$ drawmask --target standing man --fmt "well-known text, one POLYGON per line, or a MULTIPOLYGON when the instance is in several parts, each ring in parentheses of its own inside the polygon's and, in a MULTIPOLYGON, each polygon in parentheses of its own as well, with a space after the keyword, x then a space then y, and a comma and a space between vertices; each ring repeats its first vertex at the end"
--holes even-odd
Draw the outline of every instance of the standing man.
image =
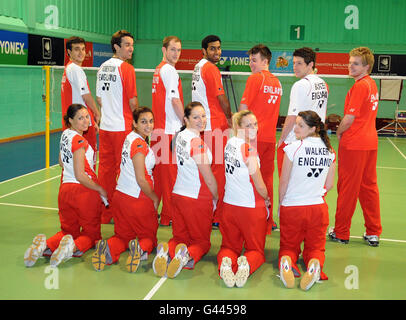
POLYGON ((349 240, 351 222, 358 198, 362 208, 365 221, 366 232, 363 238, 372 246, 379 246, 379 237, 382 231, 380 212, 379 192, 377 182, 377 175, 376 170, 378 141, 376 129, 376 120, 379 98, 376 83, 369 75, 374 65, 374 55, 368 47, 359 47, 350 51, 349 68, 349 75, 355 79, 355 83, 347 94, 344 107, 344 116, 337 130, 337 137, 339 141, 338 160, 338 179, 337 188, 338 194, 334 228, 330 228, 329 235, 331 240, 346 244, 349 240))
MULTIPOLYGON (((111 202, 113 193, 116 186, 116 180, 120 167, 122 146, 126 136, 132 129, 133 118, 131 113, 138 107, 135 70, 126 60, 131 59, 133 52, 133 37, 127 30, 120 30, 113 34, 111 41, 111 45, 113 53, 113 57, 102 64, 97 74, 97 101, 101 108, 100 138, 99 163, 98 175, 100 183, 107 192, 109 204, 111 202)), ((113 214, 107 209, 103 209, 102 216, 102 223, 109 223, 113 214)))
POLYGON ((169 36, 164 38, 162 48, 163 58, 160 64, 156 67, 152 83, 152 110, 154 114, 155 127, 151 139, 151 144, 154 151, 157 162, 154 171, 154 180, 155 190, 159 198, 162 198, 163 203, 160 215, 160 225, 169 225, 171 220, 173 207, 171 199, 172 190, 176 180, 177 170, 176 162, 172 157, 172 153, 170 149, 170 144, 176 132, 180 131, 183 121, 184 110, 183 103, 183 96, 181 80, 175 68, 175 66, 181 54, 181 40, 175 36, 169 36))
POLYGON ((97 139, 96 135, 99 131, 98 124, 100 120, 100 113, 91 94, 86 75, 81 66, 86 56, 85 41, 83 38, 74 36, 67 39, 66 46, 67 53, 69 57, 69 61, 64 70, 61 85, 62 124, 63 131, 67 128, 63 118, 67 111, 69 106, 73 104, 80 104, 86 106, 89 112, 90 120, 89 129, 83 133, 83 135, 89 143, 94 152, 94 157, 96 157, 97 147, 97 139))
POLYGON ((249 57, 249 63, 252 73, 247 80, 246 85, 238 111, 249 109, 255 114, 258 121, 258 128, 257 149, 260 160, 260 169, 271 201, 269 226, 273 225, 272 209, 273 207, 273 182, 274 164, 276 140, 276 130, 282 93, 282 87, 279 79, 269 72, 269 66, 272 56, 272 54, 268 47, 262 44, 258 44, 248 51, 249 57))
POLYGON ((293 69, 295 74, 300 80, 294 83, 291 90, 289 107, 287 116, 285 120, 281 135, 278 143, 277 156, 278 172, 280 177, 284 154, 283 148, 288 144, 296 140, 295 135, 293 131, 297 116, 299 112, 310 110, 316 112, 325 124, 329 90, 327 85, 324 80, 314 74, 316 59, 316 54, 311 48, 305 47, 304 48, 296 49, 293 54, 293 69))
POLYGON ((215 64, 219 62, 221 55, 221 41, 219 37, 215 35, 209 35, 202 40, 202 48, 203 58, 196 65, 192 77, 192 101, 199 101, 204 107, 207 119, 207 123, 204 135, 204 140, 212 151, 213 157, 212 170, 217 182, 219 195, 219 201, 214 216, 214 222, 218 222, 217 212, 221 211, 222 201, 224 193, 225 179, 224 152, 224 148, 227 141, 227 132, 225 132, 231 125, 231 111, 229 101, 225 94, 219 69, 215 64))

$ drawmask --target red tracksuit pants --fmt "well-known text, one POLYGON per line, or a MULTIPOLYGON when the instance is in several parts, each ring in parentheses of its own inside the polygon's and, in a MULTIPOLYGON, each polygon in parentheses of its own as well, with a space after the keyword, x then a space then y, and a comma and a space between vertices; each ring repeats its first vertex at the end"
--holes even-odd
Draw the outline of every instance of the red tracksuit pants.
POLYGON ((268 221, 267 234, 271 234, 271 230, 273 222, 273 176, 274 172, 275 148, 275 143, 257 141, 257 149, 260 160, 260 171, 267 189, 269 197, 271 201, 271 207, 269 208, 270 214, 268 221))
POLYGON ((161 223, 168 224, 171 219, 173 210, 172 195, 173 187, 176 181, 177 171, 177 167, 175 153, 170 150, 170 145, 174 136, 163 134, 160 140, 156 141, 151 141, 151 146, 157 161, 153 171, 154 183, 154 188, 157 195, 162 200, 161 219, 161 223))
POLYGON ((226 131, 223 127, 223 129, 218 128, 212 131, 204 131, 204 141, 210 149, 212 153, 213 158, 212 162, 211 169, 216 180, 219 198, 214 213, 213 218, 213 222, 218 223, 221 218, 221 214, 223 206, 224 189, 226 180, 225 175, 224 152, 225 145, 227 144, 227 135, 223 133, 226 131))
POLYGON ((349 150, 340 146, 338 154, 338 178, 337 189, 338 193, 336 214, 335 217, 335 226, 334 230, 338 238, 348 240, 350 235, 351 220, 355 210, 358 198, 362 208, 365 221, 366 231, 367 235, 375 235, 380 236, 382 230, 380 214, 380 209, 379 192, 377 182, 376 164, 377 162, 377 150, 360 151, 356 150, 349 150))
MULTIPOLYGON (((303 257, 306 267, 311 259, 315 258, 319 260, 322 269, 325 259, 325 252, 326 234, 329 222, 328 207, 326 203, 321 204, 301 206, 280 206, 280 245, 278 267, 280 264, 280 260, 282 256, 286 255, 290 256, 294 268, 298 270, 296 263, 299 257, 301 250, 301 243, 304 242, 303 257)), ((321 279, 328 279, 322 272, 321 279)))
POLYGON ((190 258, 193 258, 193 267, 209 250, 211 246, 210 238, 211 234, 213 217, 213 204, 211 199, 204 200, 200 199, 195 199, 178 195, 173 193, 172 195, 174 207, 172 219, 172 229, 173 237, 168 241, 169 249, 169 254, 172 260, 175 255, 175 249, 178 243, 186 243, 190 258))
MULTIPOLYGON (((122 147, 126 137, 130 131, 111 132, 103 130, 99 130, 99 158, 98 177, 100 184, 106 191, 108 195, 108 200, 110 204, 112 202, 113 194, 115 191, 118 176, 120 168, 122 147)), ((107 222, 111 220, 112 212, 104 207, 102 209, 102 221, 107 222)))
POLYGON ((101 205, 101 199, 99 193, 93 190, 87 188, 80 184, 74 183, 62 183, 59 190, 58 201, 59 215, 61 227, 61 231, 57 233, 47 240, 47 245, 52 252, 57 249, 63 236, 68 234, 72 235, 76 246, 81 252, 85 252, 94 246, 97 241, 101 239, 100 219, 101 205))
POLYGON ((234 274, 238 268, 237 260, 245 246, 244 256, 246 257, 250 267, 250 275, 265 262, 265 256, 264 252, 266 236, 267 222, 267 212, 265 207, 253 208, 240 207, 224 203, 222 218, 220 222, 220 231, 222 235, 222 242, 221 247, 217 255, 218 267, 219 271, 223 257, 229 257, 232 262, 232 267, 234 274))
POLYGON ((157 244, 158 217, 152 201, 145 194, 141 193, 139 198, 135 198, 116 190, 113 196, 112 208, 114 223, 114 228, 115 234, 107 241, 112 259, 113 264, 118 261, 121 253, 128 249, 128 244, 130 240, 137 238, 140 246, 143 251, 150 254, 157 244))

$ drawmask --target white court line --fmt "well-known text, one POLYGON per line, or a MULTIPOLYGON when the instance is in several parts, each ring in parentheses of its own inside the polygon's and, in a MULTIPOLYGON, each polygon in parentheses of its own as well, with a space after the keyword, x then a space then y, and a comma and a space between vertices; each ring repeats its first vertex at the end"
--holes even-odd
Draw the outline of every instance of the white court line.
MULTIPOLYGON (((20 178, 25 177, 32 174, 37 173, 41 171, 45 170, 48 168, 42 168, 44 169, 40 169, 35 171, 29 172, 29 173, 18 176, 4 181, 1 181, 0 184, 1 184, 15 180, 20 178)), ((50 169, 56 166, 59 166, 59 164, 55 164, 57 165, 50 166, 48 169, 50 169)))
POLYGON ((162 277, 150 291, 143 299, 144 300, 150 300, 152 297, 156 292, 162 285, 167 279, 167 277, 165 276, 163 277, 162 277))
POLYGON ((9 193, 4 195, 2 195, 1 194, 0 199, 8 196, 25 190, 33 187, 44 183, 55 179, 58 178, 60 178, 61 175, 58 175, 53 177, 37 183, 20 189, 9 193))
POLYGON ((393 146, 401 155, 406 161, 406 157, 396 145, 388 138, 387 139, 393 146))
MULTIPOLYGON (((399 240, 393 239, 379 238, 380 241, 396 242, 402 243, 406 243, 406 240, 399 240)), ((363 239, 363 237, 359 236, 350 236, 350 238, 361 239, 363 239)))
POLYGON ((402 168, 390 167, 382 167, 378 166, 375 168, 379 169, 383 169, 398 170, 406 170, 406 168, 402 168))
POLYGON ((19 204, 10 203, 6 203, 0 202, 0 205, 11 206, 22 207, 26 208, 30 208, 46 210, 58 211, 58 208, 45 207, 39 206, 35 206, 19 204))

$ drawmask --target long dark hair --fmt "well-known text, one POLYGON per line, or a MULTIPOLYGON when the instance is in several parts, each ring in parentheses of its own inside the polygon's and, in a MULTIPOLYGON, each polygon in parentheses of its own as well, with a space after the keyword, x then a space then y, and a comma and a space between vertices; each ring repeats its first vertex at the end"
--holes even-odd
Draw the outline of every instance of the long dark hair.
MULTIPOLYGON (((189 118, 193 109, 196 107, 203 107, 201 103, 196 101, 191 101, 184 109, 184 118, 189 118)), ((173 152, 176 141, 177 135, 181 132, 186 129, 186 124, 184 123, 180 129, 174 136, 174 137, 171 142, 170 146, 170 150, 173 152)))
POLYGON ((307 111, 299 112, 298 116, 300 116, 309 127, 314 127, 316 128, 315 133, 320 136, 320 137, 329 151, 333 153, 333 149, 331 145, 330 140, 325 129, 325 126, 318 114, 313 111, 309 110, 307 111))
MULTIPOLYGON (((133 119, 135 123, 137 123, 140 116, 145 113, 151 113, 154 118, 154 115, 151 109, 145 106, 141 106, 137 108, 132 112, 133 119)), ((146 137, 145 140, 149 145, 149 137, 146 137)), ((135 129, 133 126, 133 130, 135 129)))
POLYGON ((69 119, 73 119, 78 111, 84 108, 87 110, 87 109, 84 105, 80 104, 73 104, 69 106, 67 112, 63 117, 64 122, 66 126, 66 127, 70 128, 71 126, 69 119))

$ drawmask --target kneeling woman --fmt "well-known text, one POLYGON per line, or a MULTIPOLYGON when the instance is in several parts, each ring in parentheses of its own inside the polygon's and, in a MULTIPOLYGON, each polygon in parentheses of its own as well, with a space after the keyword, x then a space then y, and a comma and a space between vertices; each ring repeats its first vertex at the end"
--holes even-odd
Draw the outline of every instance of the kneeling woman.
POLYGON ((90 117, 86 107, 79 104, 72 104, 68 109, 64 119, 67 128, 62 134, 60 142, 60 149, 59 162, 63 169, 62 179, 59 191, 58 200, 59 216, 62 230, 47 240, 45 234, 40 234, 35 237, 32 244, 27 250, 24 256, 24 260, 27 267, 34 265, 38 258, 43 255, 51 255, 50 264, 55 267, 74 256, 80 256, 95 245, 96 241, 101 239, 100 227, 101 201, 101 196, 107 197, 106 191, 98 184, 96 175, 94 171, 94 151, 82 134, 88 129, 90 117))
POLYGON ((228 140, 224 153, 226 172, 226 179, 223 212, 220 223, 220 229, 222 236, 222 243, 217 257, 220 276, 228 287, 243 287, 249 276, 265 262, 265 256, 264 251, 267 227, 267 220, 269 216, 267 208, 270 204, 268 193, 260 171, 260 164, 256 150, 253 146, 257 137, 258 125, 255 115, 251 111, 245 110, 232 115, 234 136, 228 140), (240 254, 245 246, 244 256, 240 254))
POLYGON ((95 270, 100 271, 107 265, 117 262, 122 252, 129 248, 129 255, 126 262, 128 272, 136 272, 141 260, 146 260, 148 256, 156 245, 157 241, 158 216, 157 211, 159 200, 153 189, 152 170, 155 164, 154 154, 147 143, 148 137, 152 132, 154 125, 154 119, 152 111, 146 107, 139 107, 133 113, 133 124, 134 130, 127 135, 123 145, 119 176, 116 189, 112 201, 112 209, 115 226, 115 235, 107 240, 100 240, 92 257, 92 264, 95 270))
POLYGON ((176 277, 183 267, 190 269, 209 251, 211 245, 210 238, 212 228, 213 210, 213 203, 218 201, 217 184, 210 167, 212 160, 212 155, 207 146, 200 137, 200 133, 204 131, 207 122, 204 107, 198 102, 192 102, 184 109, 184 120, 186 124, 174 138, 177 166, 177 178, 172 193, 174 209, 172 219, 172 230, 173 236, 168 243, 159 243, 157 249, 157 254, 153 263, 154 272, 159 276, 176 277), (167 267, 168 251, 171 259, 167 267))
POLYGON ((326 233, 329 221, 328 207, 324 199, 325 194, 333 187, 335 170, 335 154, 332 148, 323 123, 317 113, 309 110, 298 114, 294 130, 297 140, 284 148, 285 153, 279 186, 280 224, 280 240, 279 263, 281 280, 287 288, 293 288, 295 281, 294 276, 300 276, 296 263, 301 251, 301 243, 304 242, 303 259, 308 270, 301 279, 300 286, 304 291, 310 289, 316 281, 327 279, 326 275, 321 271, 325 260, 325 251, 326 233))

